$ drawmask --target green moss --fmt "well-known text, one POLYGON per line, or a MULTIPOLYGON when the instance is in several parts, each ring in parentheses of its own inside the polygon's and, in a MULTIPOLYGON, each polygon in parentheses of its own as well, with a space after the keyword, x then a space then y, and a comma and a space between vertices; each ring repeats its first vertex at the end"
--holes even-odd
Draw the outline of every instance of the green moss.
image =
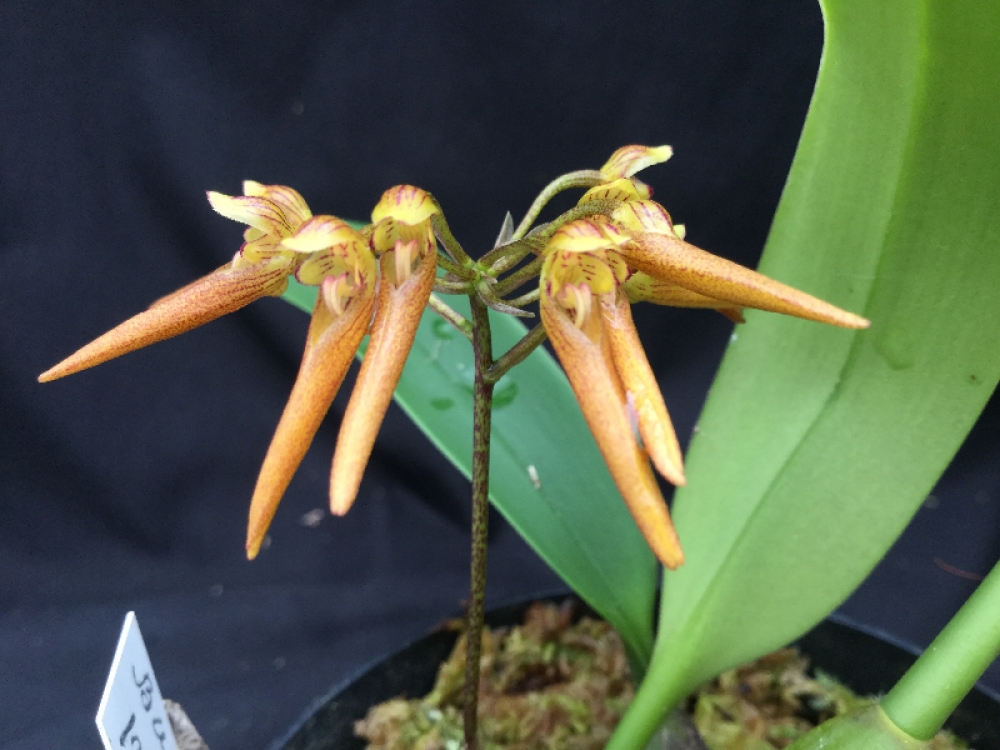
MULTIPOLYGON (((537 603, 529 609, 523 626, 484 632, 481 662, 480 733, 482 750, 601 750, 634 694, 620 637, 608 624, 585 617, 573 624, 570 608, 537 603)), ((769 750, 787 747, 819 722, 873 702, 871 698, 860 698, 825 674, 808 674, 808 660, 793 649, 785 649, 724 673, 691 694, 686 705, 710 750, 769 750)), ((355 726, 358 735, 368 740, 370 750, 461 750, 463 743, 462 716, 465 646, 463 635, 448 660, 441 665, 433 691, 420 700, 395 699, 375 707, 355 726)), ((931 750, 964 750, 965 745, 943 732, 931 742, 931 750)))
MULTIPOLYGON (((597 750, 603 747, 633 695, 626 658, 619 635, 606 623, 587 618, 573 624, 570 609, 538 604, 529 609, 523 626, 484 633, 481 663, 480 730, 482 749, 597 750)), ((441 665, 433 691, 420 700, 393 700, 374 708, 356 726, 357 734, 369 740, 369 747, 390 750, 459 750, 462 744, 462 690, 464 682, 465 640, 461 637, 449 659, 441 665)))

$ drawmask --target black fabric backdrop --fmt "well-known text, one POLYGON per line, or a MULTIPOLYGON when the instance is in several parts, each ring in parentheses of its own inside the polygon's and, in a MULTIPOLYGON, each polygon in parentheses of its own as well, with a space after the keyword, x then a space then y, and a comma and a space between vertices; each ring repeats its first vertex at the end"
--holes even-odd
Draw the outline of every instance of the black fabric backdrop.
MULTIPOLYGON (((213 750, 265 746, 329 685, 457 611, 467 588, 467 484, 393 405, 354 509, 343 519, 308 514, 324 507, 329 460, 350 384, 346 384, 274 520, 271 546, 252 564, 242 554, 246 509, 256 473, 297 369, 307 317, 278 300, 267 300, 192 333, 53 384, 38 386, 37 373, 158 297, 224 263, 238 247, 241 228, 210 211, 204 190, 239 193, 242 178, 296 186, 316 211, 363 219, 386 187, 408 181, 434 192, 466 247, 486 248, 508 209, 519 215, 542 184, 561 172, 598 165, 625 143, 673 144, 677 156, 643 175, 695 243, 752 266, 762 247, 808 104, 823 39, 820 12, 812 2, 516 3, 311 2, 201 3, 0 3, 0 494, 0 745, 5 748, 100 747, 93 719, 124 613, 136 609, 164 694, 183 703, 213 750)), ((900 542, 840 613, 917 645, 925 645, 975 586, 934 561, 982 574, 1000 554, 1000 406, 995 398, 957 459, 900 542)), ((689 435, 731 327, 712 313, 639 308, 637 319, 684 443, 689 435)), ((493 517, 488 605, 559 586, 558 580, 499 518, 493 517)))

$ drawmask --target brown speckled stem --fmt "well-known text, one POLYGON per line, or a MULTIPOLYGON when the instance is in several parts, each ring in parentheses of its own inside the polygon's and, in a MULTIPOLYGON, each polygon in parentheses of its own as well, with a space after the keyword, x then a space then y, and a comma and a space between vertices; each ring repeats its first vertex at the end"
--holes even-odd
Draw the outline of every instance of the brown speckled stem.
POLYGON ((478 750, 477 728, 478 696, 486 575, 490 448, 493 384, 487 380, 486 373, 493 363, 491 334, 487 307, 477 296, 470 296, 475 364, 472 480, 472 533, 470 598, 466 634, 466 653, 464 711, 464 731, 467 750, 478 750))

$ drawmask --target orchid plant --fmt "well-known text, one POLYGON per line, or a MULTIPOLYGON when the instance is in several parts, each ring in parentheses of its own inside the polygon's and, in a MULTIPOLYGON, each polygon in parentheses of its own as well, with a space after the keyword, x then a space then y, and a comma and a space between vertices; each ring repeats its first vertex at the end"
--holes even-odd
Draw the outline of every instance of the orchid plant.
MULTIPOLYGON (((836 607, 885 553, 952 456, 1000 377, 1000 325, 989 297, 1000 282, 999 236, 1000 150, 987 123, 1000 122, 1000 94, 978 87, 977 72, 1000 56, 975 7, 895 0, 886 8, 856 0, 826 0, 827 44, 810 113, 759 273, 695 247, 635 174, 672 156, 670 147, 625 146, 600 167, 559 176, 542 191, 516 227, 508 215, 495 245, 474 259, 453 236, 441 205, 426 191, 406 184, 388 189, 363 226, 313 212, 293 188, 246 181, 241 196, 207 194, 216 212, 249 226, 233 262, 162 299, 42 374, 41 381, 56 379, 194 328, 264 296, 281 296, 312 313, 301 367, 252 494, 246 548, 249 559, 257 555, 278 505, 357 353, 363 363, 341 427, 330 473, 330 508, 340 516, 353 504, 381 421, 393 396, 443 452, 472 480, 473 534, 469 631, 482 629, 487 507, 491 500, 545 560, 622 634, 640 688, 609 748, 642 748, 668 710, 702 680, 791 641, 836 607), (632 321, 630 306, 641 302, 715 310, 741 325, 727 353, 686 461, 632 321), (583 190, 576 206, 544 223, 537 221, 551 198, 565 190, 583 190), (672 520, 654 472, 677 487, 672 520), (659 562, 665 568, 658 629, 653 626, 659 562), (520 321, 536 303, 542 321, 528 331, 520 321), (540 344, 549 339, 563 370, 540 344), (822 300, 865 312, 869 320, 822 300)), ((863 746, 915 746, 932 735, 1000 649, 1000 573, 994 572, 926 656, 873 713, 875 720, 801 741, 863 746)), ((479 638, 468 639, 465 741, 475 748, 479 638)))

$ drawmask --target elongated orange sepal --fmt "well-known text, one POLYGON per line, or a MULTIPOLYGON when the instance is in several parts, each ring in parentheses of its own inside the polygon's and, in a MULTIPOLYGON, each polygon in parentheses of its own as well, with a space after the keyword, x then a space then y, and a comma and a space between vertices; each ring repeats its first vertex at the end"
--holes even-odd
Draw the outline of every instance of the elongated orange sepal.
POLYGON ((741 308, 720 300, 697 293, 668 282, 653 278, 644 272, 637 271, 623 284, 622 288, 629 302, 649 302, 661 305, 688 308, 713 308, 735 323, 744 323, 741 308))
POLYGON ((577 327, 564 309, 543 290, 540 301, 541 316, 549 337, 566 373, 584 416, 615 483, 638 527, 657 558, 671 570, 683 564, 684 556, 666 505, 646 456, 640 449, 632 430, 614 373, 609 371, 601 340, 606 334, 600 329, 596 341, 577 327))
POLYGON ((181 334, 243 307, 261 297, 274 293, 275 289, 286 283, 287 268, 273 265, 262 268, 263 264, 238 269, 226 268, 218 270, 157 301, 147 310, 129 319, 85 346, 38 377, 40 382, 47 382, 84 370, 143 347, 181 334))
POLYGON ((620 291, 602 296, 601 311, 604 322, 604 331, 609 341, 615 366, 624 388, 634 401, 640 435, 651 460, 662 476, 674 485, 683 486, 686 482, 683 470, 683 456, 671 420, 654 374, 648 362, 633 321, 628 302, 620 291))
POLYGON ((718 311, 735 323, 744 323, 741 309, 723 300, 705 296, 666 281, 655 279, 647 273, 636 270, 621 287, 629 302, 651 302, 655 305, 665 305, 673 307, 711 308, 718 311))
POLYGON ((657 279, 661 279, 700 294, 740 306, 781 313, 806 319, 854 329, 867 328, 870 324, 868 320, 744 267, 696 247, 678 238, 660 233, 640 232, 634 234, 635 240, 619 249, 631 266, 657 279))
POLYGON ((368 329, 375 300, 374 285, 369 283, 349 304, 343 313, 335 318, 319 294, 307 337, 307 345, 296 381, 264 460, 251 502, 246 546, 248 559, 255 558, 280 501, 307 451, 342 383, 361 341, 368 329))
POLYGON ((395 274, 395 253, 385 253, 380 259, 380 281, 377 304, 369 345, 341 426, 331 469, 330 500, 332 514, 342 515, 349 510, 355 499, 379 429, 401 374, 434 283, 436 263, 436 252, 433 246, 426 249, 416 269, 398 288, 392 280, 395 274))

